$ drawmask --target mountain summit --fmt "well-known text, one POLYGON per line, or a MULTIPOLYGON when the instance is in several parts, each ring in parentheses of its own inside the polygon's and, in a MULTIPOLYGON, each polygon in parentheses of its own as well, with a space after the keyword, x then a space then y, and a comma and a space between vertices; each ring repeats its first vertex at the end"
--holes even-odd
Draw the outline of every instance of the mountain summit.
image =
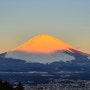
POLYGON ((30 40, 26 42, 18 47, 12 50, 13 51, 21 51, 33 53, 45 53, 43 54, 47 53, 45 54, 56 52, 54 51, 61 50, 68 50, 69 48, 73 48, 72 47, 66 44, 60 40, 56 38, 54 38, 54 37, 47 34, 41 34, 39 35, 38 35, 34 37, 30 40))

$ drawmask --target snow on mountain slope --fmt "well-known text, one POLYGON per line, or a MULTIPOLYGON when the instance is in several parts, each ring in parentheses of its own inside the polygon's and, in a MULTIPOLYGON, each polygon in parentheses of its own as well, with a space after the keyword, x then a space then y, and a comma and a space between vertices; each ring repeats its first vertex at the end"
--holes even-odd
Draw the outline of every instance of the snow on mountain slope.
POLYGON ((6 54, 6 57, 9 58, 19 59, 24 60, 28 62, 33 62, 46 63, 50 63, 60 61, 64 61, 64 62, 73 60, 76 58, 72 56, 70 56, 70 55, 65 53, 61 51, 60 52, 56 52, 49 54, 41 54, 33 53, 29 53, 16 51, 15 52, 11 52, 6 54))

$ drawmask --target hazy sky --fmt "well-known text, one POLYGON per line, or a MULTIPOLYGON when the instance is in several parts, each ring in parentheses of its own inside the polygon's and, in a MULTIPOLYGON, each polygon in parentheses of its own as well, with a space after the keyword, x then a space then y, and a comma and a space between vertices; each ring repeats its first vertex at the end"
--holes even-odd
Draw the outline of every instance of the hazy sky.
POLYGON ((76 48, 77 48, 86 52, 89 52, 90 54, 90 0, 0 0, 0 52, 8 51, 9 50, 16 47, 21 44, 28 40, 34 36, 38 34, 45 33, 49 34, 62 40, 76 48))

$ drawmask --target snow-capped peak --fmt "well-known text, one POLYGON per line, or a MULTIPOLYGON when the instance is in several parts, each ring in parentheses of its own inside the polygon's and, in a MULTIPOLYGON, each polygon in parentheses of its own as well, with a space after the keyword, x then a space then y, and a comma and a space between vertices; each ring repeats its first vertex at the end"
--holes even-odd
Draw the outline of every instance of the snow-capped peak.
POLYGON ((73 48, 60 40, 51 36, 47 34, 41 34, 39 35, 38 35, 34 37, 28 41, 16 48, 12 50, 11 49, 11 53, 13 51, 22 51, 32 53, 44 53, 45 54, 52 53, 58 50, 62 50, 66 49, 64 50, 71 48, 73 48))
POLYGON ((24 60, 28 62, 34 62, 45 63, 49 63, 61 61, 65 62, 68 61, 74 60, 77 58, 71 54, 73 53, 74 54, 75 52, 75 55, 78 54, 84 55, 84 53, 80 52, 77 50, 73 48, 67 44, 58 39, 51 36, 47 34, 41 34, 39 35, 38 35, 31 39, 25 43, 8 52, 7 53, 5 56, 7 58, 19 59, 24 60))

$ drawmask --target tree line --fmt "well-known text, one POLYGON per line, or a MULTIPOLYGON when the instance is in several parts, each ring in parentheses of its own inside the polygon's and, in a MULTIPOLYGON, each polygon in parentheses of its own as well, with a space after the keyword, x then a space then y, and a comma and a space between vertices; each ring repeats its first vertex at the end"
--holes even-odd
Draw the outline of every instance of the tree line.
POLYGON ((13 87, 10 83, 5 81, 4 83, 1 79, 0 81, 0 90, 24 90, 22 83, 19 82, 16 86, 17 87, 13 87))

